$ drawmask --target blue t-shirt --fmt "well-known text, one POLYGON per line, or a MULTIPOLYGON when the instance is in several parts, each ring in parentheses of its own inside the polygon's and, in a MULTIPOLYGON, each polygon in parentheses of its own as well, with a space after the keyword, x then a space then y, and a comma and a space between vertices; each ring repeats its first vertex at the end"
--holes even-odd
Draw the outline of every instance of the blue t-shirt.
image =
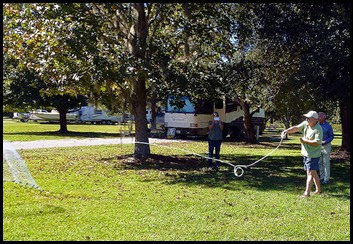
POLYGON ((322 145, 325 145, 329 143, 334 139, 334 135, 332 127, 329 123, 326 121, 319 125, 322 127, 323 133, 323 140, 321 140, 325 143, 322 145))
MULTIPOLYGON (((209 139, 212 140, 222 140, 223 138, 223 134, 221 129, 218 123, 216 124, 214 124, 213 128, 209 131, 208 136, 209 139)), ((212 121, 209 121, 209 125, 213 124, 212 123, 212 121)))

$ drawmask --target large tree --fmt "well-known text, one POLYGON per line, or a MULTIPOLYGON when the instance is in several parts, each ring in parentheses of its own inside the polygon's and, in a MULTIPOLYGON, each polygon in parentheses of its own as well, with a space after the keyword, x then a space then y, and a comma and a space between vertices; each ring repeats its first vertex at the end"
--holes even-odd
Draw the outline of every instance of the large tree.
MULTIPOLYGON (((136 141, 148 143, 148 134, 146 120, 146 109, 147 95, 152 94, 161 87, 168 93, 181 93, 180 87, 185 86, 186 75, 179 75, 178 67, 185 66, 183 57, 190 57, 190 36, 196 37, 203 28, 202 35, 213 29, 206 24, 202 26, 201 18, 207 20, 206 14, 218 12, 209 4, 198 6, 194 4, 175 4, 127 3, 117 4, 75 3, 73 4, 5 4, 6 42, 5 52, 19 61, 20 65, 36 71, 41 79, 49 85, 53 94, 74 94, 90 92, 93 96, 98 95, 114 109, 118 107, 119 100, 134 113, 136 120, 136 141), (173 83, 180 83, 180 86, 173 83)), ((142 158, 148 156, 150 152, 148 144, 135 144, 135 157, 142 158)))
MULTIPOLYGON (((297 52, 300 57, 300 67, 293 78, 300 84, 305 85, 311 89, 317 104, 316 108, 323 107, 321 104, 332 104, 332 102, 338 102, 340 109, 342 128, 342 150, 350 151, 350 79, 349 65, 350 65, 349 47, 350 37, 349 31, 350 23, 350 3, 285 3, 281 4, 252 4, 247 5, 253 10, 259 23, 257 30, 261 39, 266 39, 270 40, 273 46, 286 46, 292 53, 297 52)), ((330 110, 325 112, 330 115, 330 110)))
POLYGON ((22 111, 28 111, 32 109, 36 109, 41 107, 50 108, 57 108, 60 112, 60 116, 65 116, 64 118, 60 117, 60 126, 59 133, 67 133, 66 113, 70 110, 77 109, 82 106, 86 105, 87 97, 80 95, 75 96, 67 94, 55 94, 46 92, 49 90, 48 84, 42 81, 34 71, 26 68, 22 69, 9 69, 10 65, 7 65, 5 74, 4 75, 4 83, 3 96, 4 110, 9 111, 19 110, 22 111))
MULTIPOLYGON (((38 87, 42 97, 46 99, 45 104, 55 107, 60 114, 60 132, 67 133, 66 113, 70 109, 79 107, 84 100, 82 96, 88 91, 82 86, 82 82, 89 79, 86 72, 86 67, 70 50, 68 43, 72 35, 70 28, 70 20, 63 21, 62 19, 48 18, 47 14, 57 10, 59 5, 53 4, 40 4, 6 3, 3 10, 4 16, 4 30, 3 47, 5 66, 4 70, 7 81, 15 82, 10 88, 16 87, 16 82, 21 81, 24 83, 21 89, 27 88, 39 81, 43 84, 38 87), (25 72, 23 77, 16 80, 11 80, 12 73, 17 74, 21 77, 21 72, 25 72), (33 75, 27 75, 28 72, 33 75), (30 80, 31 76, 34 80, 30 80)), ((33 107, 40 104, 33 103, 33 107)))
POLYGON ((187 64, 199 73, 191 84, 194 88, 194 96, 202 94, 203 97, 218 97, 222 95, 232 98, 236 104, 240 104, 244 112, 244 124, 247 143, 256 143, 254 128, 252 124, 252 117, 259 107, 268 108, 270 102, 274 95, 279 89, 284 79, 292 74, 296 69, 297 63, 290 65, 287 60, 297 60, 296 54, 286 53, 284 49, 271 47, 266 40, 260 40, 256 31, 257 26, 256 15, 252 12, 251 8, 247 8, 240 4, 223 4, 222 8, 218 9, 219 13, 216 17, 215 23, 219 23, 214 28, 212 37, 213 42, 205 44, 209 47, 203 47, 202 52, 210 54, 198 62, 191 62, 187 64))
MULTIPOLYGON (((110 97, 116 100, 122 97, 136 117, 136 141, 147 143, 148 137, 145 108, 149 98, 152 104, 159 99, 165 99, 168 94, 181 95, 191 95, 193 81, 188 74, 188 64, 195 62, 201 57, 206 56, 203 51, 205 46, 212 41, 217 12, 213 5, 209 4, 200 5, 192 4, 165 4, 137 3, 135 4, 99 4, 63 5, 67 12, 79 19, 74 29, 76 33, 80 33, 95 26, 99 33, 99 37, 96 41, 88 42, 89 38, 83 39, 76 35, 76 41, 95 58, 93 64, 98 71, 104 68, 105 72, 99 76, 102 81, 109 81, 111 86, 115 86, 114 92, 110 92, 110 97), (76 16, 94 16, 95 22, 91 23, 82 18, 76 16), (94 46, 98 46, 99 53, 93 48, 88 48, 92 42, 94 46), (102 63, 106 64, 101 69, 97 66, 102 63), (200 47, 204 41, 204 47, 200 47)), ((150 147, 146 144, 135 144, 135 157, 142 158, 148 156, 150 147)))

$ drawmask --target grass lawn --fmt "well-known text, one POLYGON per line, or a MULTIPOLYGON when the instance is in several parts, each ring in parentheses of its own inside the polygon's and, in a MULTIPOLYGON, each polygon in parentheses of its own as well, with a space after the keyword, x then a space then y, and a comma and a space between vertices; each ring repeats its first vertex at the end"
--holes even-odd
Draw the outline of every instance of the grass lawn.
MULTIPOLYGON (((133 152, 133 145, 119 145, 21 150, 19 152, 26 162, 34 178, 43 191, 21 186, 10 182, 3 182, 3 240, 57 240, 223 240, 272 240, 276 241, 329 240, 350 240, 350 161, 332 158, 332 184, 322 186, 323 194, 303 199, 297 197, 304 191, 306 178, 301 161, 299 142, 299 136, 295 135, 270 156, 252 167, 245 170, 244 175, 239 178, 234 176, 232 167, 223 164, 219 172, 210 171, 202 159, 177 150, 151 146, 152 158, 143 163, 130 163, 130 156, 133 152)), ((223 142, 221 150, 221 159, 231 161, 235 164, 250 164, 265 155, 278 145, 278 138, 271 137, 265 133, 260 144, 251 146, 238 142, 223 142)), ((170 144, 170 146, 188 150, 200 154, 206 155, 208 143, 200 140, 183 144, 170 144)), ((341 144, 337 136, 333 143, 334 151, 341 144)))
MULTIPOLYGON (((16 120, 8 119, 3 119, 3 139, 9 141, 22 141, 41 140, 66 139, 73 138, 77 139, 92 138, 119 138, 122 131, 128 131, 129 129, 128 124, 122 125, 102 125, 80 124, 68 124, 67 127, 70 133, 66 134, 60 134, 56 132, 60 129, 60 124, 53 124, 41 122, 41 123, 32 121, 26 122, 21 122, 16 120)), ((134 126, 133 128, 132 132, 134 132, 134 126)))

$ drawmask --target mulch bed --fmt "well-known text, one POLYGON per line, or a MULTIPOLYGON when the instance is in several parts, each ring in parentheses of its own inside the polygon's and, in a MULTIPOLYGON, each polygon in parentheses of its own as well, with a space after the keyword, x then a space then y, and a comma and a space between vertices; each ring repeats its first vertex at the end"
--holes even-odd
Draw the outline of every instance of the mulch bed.
POLYGON ((334 151, 336 152, 331 152, 331 154, 330 155, 332 160, 345 161, 350 161, 350 153, 346 151, 334 151))
POLYGON ((152 165, 163 168, 184 169, 197 169, 208 166, 206 160, 199 157, 191 156, 166 156, 154 154, 150 154, 149 158, 145 159, 136 159, 133 154, 127 155, 121 155, 114 158, 119 160, 119 164, 132 165, 148 165, 152 166, 152 165))

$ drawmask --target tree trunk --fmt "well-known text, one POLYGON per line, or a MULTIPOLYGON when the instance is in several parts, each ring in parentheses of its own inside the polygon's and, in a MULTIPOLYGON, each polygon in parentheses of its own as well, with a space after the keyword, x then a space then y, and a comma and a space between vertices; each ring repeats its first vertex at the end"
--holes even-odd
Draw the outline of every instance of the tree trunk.
MULTIPOLYGON (((146 78, 145 71, 139 67, 135 67, 138 72, 136 79, 134 82, 133 107, 135 114, 135 141, 139 142, 148 143, 148 131, 146 117, 146 103, 147 98, 146 93, 146 78)), ((130 39, 128 42, 130 52, 136 57, 142 61, 146 67, 146 41, 148 34, 148 28, 147 19, 145 13, 145 8, 143 3, 134 3, 133 5, 136 11, 137 18, 129 37, 130 39)), ((139 159, 143 159, 147 158, 150 154, 150 148, 148 144, 142 144, 136 143, 134 156, 139 159)))
MULTIPOLYGON (((287 112, 286 114, 282 121, 283 121, 284 125, 285 125, 285 129, 287 129, 291 127, 290 124, 291 118, 290 120, 290 116, 287 112)), ((285 137, 285 139, 289 140, 288 139, 288 132, 285 137)))
POLYGON ((339 100, 340 111, 340 115, 342 128, 342 141, 341 146, 339 150, 342 151, 346 151, 350 153, 350 136, 351 132, 350 123, 350 103, 349 99, 343 99, 343 98, 339 100))
POLYGON ((284 119, 283 117, 283 122, 285 126, 285 129, 287 129, 291 127, 290 124, 291 126, 291 118, 289 114, 287 113, 286 112, 284 119))
POLYGON ((59 111, 60 121, 60 127, 59 132, 62 133, 66 133, 68 132, 67 127, 67 122, 66 115, 68 111, 67 109, 58 109, 57 107, 58 113, 59 111))
MULTIPOLYGON (((134 100, 135 122, 135 141, 140 142, 148 143, 149 141, 148 134, 148 130, 146 118, 146 96, 145 77, 141 75, 137 80, 135 84, 135 91, 136 91, 134 100)), ((143 144, 135 143, 135 158, 142 159, 147 158, 150 154, 150 148, 148 144, 143 144)))
POLYGON ((244 103, 243 101, 242 106, 244 113, 244 124, 246 136, 246 143, 249 144, 253 144, 257 143, 257 141, 255 135, 254 127, 251 120, 250 107, 245 101, 244 103))

